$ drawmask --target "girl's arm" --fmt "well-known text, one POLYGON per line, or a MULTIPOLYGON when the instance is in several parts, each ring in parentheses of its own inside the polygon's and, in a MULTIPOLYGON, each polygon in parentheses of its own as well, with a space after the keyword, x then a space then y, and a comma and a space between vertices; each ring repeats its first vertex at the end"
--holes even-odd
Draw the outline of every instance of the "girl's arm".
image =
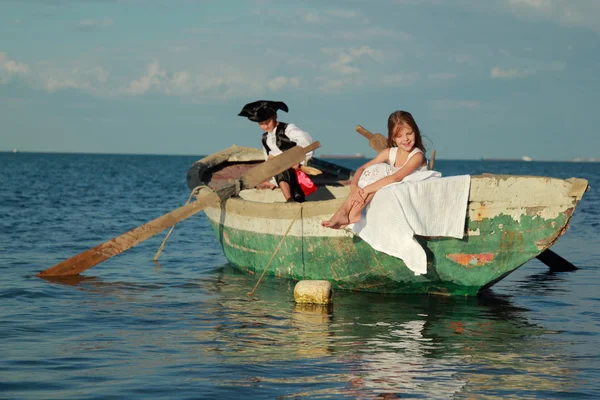
POLYGON ((382 179, 367 186, 363 188, 365 194, 373 193, 377 191, 387 185, 392 183, 399 182, 407 176, 414 172, 418 168, 425 162, 424 156, 421 152, 411 157, 405 165, 393 174, 382 179))
POLYGON ((357 169, 355 173, 351 182, 351 188, 358 188, 358 182, 364 170, 369 167, 376 164, 380 163, 387 162, 389 155, 389 148, 387 148, 378 153, 374 158, 357 169))

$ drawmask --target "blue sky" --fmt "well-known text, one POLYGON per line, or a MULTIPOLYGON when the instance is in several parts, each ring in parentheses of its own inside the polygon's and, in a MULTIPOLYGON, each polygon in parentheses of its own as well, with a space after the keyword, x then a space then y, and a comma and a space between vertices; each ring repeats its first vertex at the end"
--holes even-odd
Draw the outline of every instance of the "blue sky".
POLYGON ((388 114, 400 108, 412 112, 426 137, 426 147, 436 150, 439 159, 517 158, 525 155, 541 160, 568 160, 578 157, 600 157, 600 0, 467 0, 278 1, 107 0, 0 0, 0 152, 15 148, 25 151, 207 155, 233 144, 258 146, 261 133, 256 124, 236 115, 245 103, 260 99, 281 100, 288 104, 290 113, 280 113, 280 120, 298 125, 322 143, 320 154, 351 154, 359 152, 374 156, 365 139, 353 130, 358 123, 375 132, 385 133, 388 114))

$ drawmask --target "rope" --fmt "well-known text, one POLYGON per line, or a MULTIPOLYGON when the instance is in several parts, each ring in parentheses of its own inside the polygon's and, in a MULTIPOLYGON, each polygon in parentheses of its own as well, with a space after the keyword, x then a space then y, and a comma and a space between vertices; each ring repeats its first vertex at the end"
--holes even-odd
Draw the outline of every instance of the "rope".
MULTIPOLYGON (((171 228, 159 248, 153 259, 153 261, 157 261, 162 251, 174 229, 177 223, 175 223, 171 228)), ((202 188, 207 188, 207 186, 205 185, 198 185, 191 191, 189 196, 185 204, 183 205, 187 205, 191 200, 194 195, 197 195, 202 188)))
POLYGON ((303 206, 300 204, 300 209, 298 213, 294 218, 288 227, 286 232, 280 241, 272 256, 256 284, 251 292, 247 293, 250 296, 254 295, 256 290, 270 266, 276 255, 281 247, 284 240, 287 236, 296 220, 302 215, 303 206))

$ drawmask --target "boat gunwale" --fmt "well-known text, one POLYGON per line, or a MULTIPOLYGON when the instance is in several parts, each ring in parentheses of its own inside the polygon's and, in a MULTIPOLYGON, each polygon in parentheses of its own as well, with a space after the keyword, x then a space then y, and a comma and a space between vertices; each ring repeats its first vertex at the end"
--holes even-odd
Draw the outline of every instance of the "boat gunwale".
MULTIPOLYGON (((489 209, 537 207, 562 207, 566 213, 569 208, 575 208, 585 192, 589 189, 588 181, 580 178, 573 178, 564 179, 545 176, 498 174, 484 173, 479 175, 470 175, 471 181, 467 206, 469 210, 475 209, 484 205, 489 209), (553 201, 555 197, 548 197, 549 202, 545 204, 520 204, 514 205, 509 202, 503 202, 496 199, 489 199, 476 192, 481 186, 501 184, 505 180, 524 178, 528 180, 539 180, 545 183, 564 187, 563 196, 553 201), (496 182, 485 182, 485 180, 492 180, 496 182)), ((232 197, 225 202, 227 211, 250 216, 284 219, 294 218, 301 207, 303 218, 320 216, 324 217, 333 214, 345 200, 341 197, 321 200, 311 200, 301 203, 289 203, 278 201, 263 202, 239 197, 232 197)), ((260 150, 256 148, 233 145, 228 148, 203 158, 194 163, 200 173, 200 179, 206 171, 217 172, 219 165, 227 166, 234 164, 255 164, 264 160, 259 158, 260 150), (241 153, 249 153, 253 159, 234 158, 241 153)), ((328 186, 333 187, 338 186, 349 187, 349 181, 343 179, 336 181, 317 184, 320 190, 327 190, 328 186)), ((244 191, 262 191, 271 189, 259 188, 247 189, 244 191)), ((201 190, 197 196, 203 195, 201 190)))

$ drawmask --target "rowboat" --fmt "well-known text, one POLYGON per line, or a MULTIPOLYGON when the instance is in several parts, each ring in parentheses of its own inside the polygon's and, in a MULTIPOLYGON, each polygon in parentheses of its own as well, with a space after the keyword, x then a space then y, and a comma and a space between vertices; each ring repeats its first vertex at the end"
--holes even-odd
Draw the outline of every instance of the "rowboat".
MULTIPOLYGON (((311 177, 319 189, 303 203, 286 203, 279 189, 273 190, 261 186, 251 189, 242 189, 238 195, 204 209, 227 260, 237 269, 252 274, 263 273, 268 266, 266 274, 293 281, 304 280, 328 280, 335 289, 397 294, 475 295, 493 285, 524 264, 551 247, 566 230, 577 205, 589 186, 585 179, 571 178, 566 180, 547 177, 487 174, 471 176, 464 237, 460 239, 441 237, 415 237, 427 253, 427 274, 415 275, 400 259, 378 251, 348 230, 333 230, 321 227, 321 221, 328 219, 339 207, 348 193, 353 170, 313 157, 307 165, 323 173, 311 177)), ((264 161, 262 150, 234 145, 195 162, 188 171, 187 182, 190 189, 196 189, 198 197, 224 186, 255 165, 264 161)))

